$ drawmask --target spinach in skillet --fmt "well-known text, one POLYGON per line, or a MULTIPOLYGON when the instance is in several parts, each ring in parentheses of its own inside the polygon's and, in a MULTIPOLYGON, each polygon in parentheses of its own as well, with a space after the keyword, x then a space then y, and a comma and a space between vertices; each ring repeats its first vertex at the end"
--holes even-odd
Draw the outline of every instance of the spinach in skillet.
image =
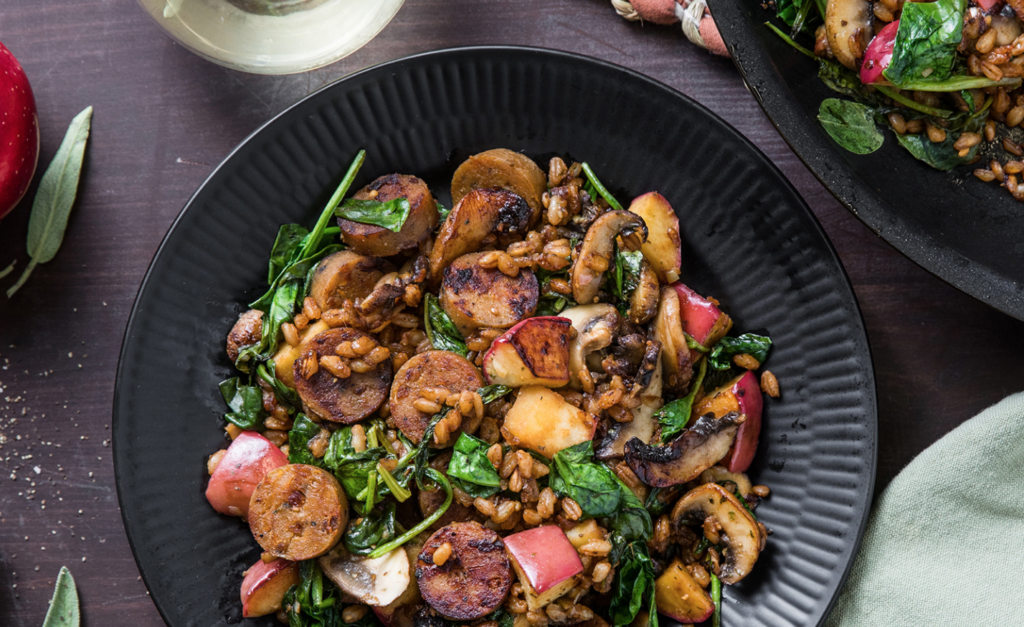
POLYGON ((453 453, 447 472, 454 485, 473 497, 487 498, 499 492, 501 481, 497 472, 486 455, 489 446, 486 442, 466 433, 461 433, 453 448, 453 453))
POLYGON ((244 430, 252 430, 262 427, 263 421, 268 415, 263 406, 262 399, 262 389, 257 386, 243 384, 238 376, 219 383, 219 388, 224 399, 231 411, 224 416, 226 420, 244 430))
POLYGON ((957 56, 957 48, 962 41, 963 19, 967 4, 966 0, 936 0, 932 2, 906 3, 903 8, 891 60, 883 75, 896 86, 903 87, 908 81, 940 81, 948 78, 952 73, 957 56))
POLYGON ((843 148, 855 154, 869 154, 879 149, 884 142, 884 136, 875 123, 873 110, 866 105, 857 102, 828 98, 820 104, 818 119, 824 129, 843 148))
POLYGON ((437 350, 447 350, 465 357, 468 352, 462 335, 448 315, 443 309, 437 297, 428 293, 425 297, 424 316, 425 330, 433 348, 437 350))
POLYGON ((710 365, 717 370, 726 370, 732 367, 732 359, 735 355, 748 354, 752 356, 759 362, 764 363, 772 343, 770 337, 748 333, 735 337, 724 337, 713 348, 708 358, 710 365))

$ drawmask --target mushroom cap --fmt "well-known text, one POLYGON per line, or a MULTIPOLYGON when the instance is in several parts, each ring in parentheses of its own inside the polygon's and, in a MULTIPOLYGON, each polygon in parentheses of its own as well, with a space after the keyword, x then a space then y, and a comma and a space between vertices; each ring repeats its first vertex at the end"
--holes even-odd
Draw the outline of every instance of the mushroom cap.
POLYGON ((691 490, 678 501, 670 515, 674 525, 699 525, 708 517, 714 518, 721 527, 720 538, 723 558, 720 577, 723 582, 731 585, 737 583, 751 572, 762 548, 764 539, 759 524, 735 497, 718 484, 708 483, 691 490))

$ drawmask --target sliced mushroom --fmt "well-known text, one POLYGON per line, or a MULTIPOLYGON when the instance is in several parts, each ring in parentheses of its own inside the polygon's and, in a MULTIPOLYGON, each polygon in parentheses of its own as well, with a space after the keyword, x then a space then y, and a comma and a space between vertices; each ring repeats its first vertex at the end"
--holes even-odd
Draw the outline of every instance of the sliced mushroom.
POLYGON ((226 352, 233 363, 237 360, 239 352, 242 348, 261 342, 262 334, 262 319, 263 311, 251 309, 240 315, 228 335, 226 342, 226 352))
POLYGON ((523 198, 514 192, 500 189, 474 189, 465 195, 454 208, 440 229, 430 252, 430 271, 434 281, 439 281, 445 268, 462 255, 479 250, 484 239, 491 235, 497 236, 500 244, 511 235, 520 235, 526 232, 531 218, 531 208, 523 198))
POLYGON ((598 295, 602 276, 614 263, 616 237, 621 235, 625 247, 631 250, 638 248, 641 243, 647 239, 647 228, 642 218, 627 211, 611 211, 602 215, 591 224, 585 236, 578 256, 572 268, 572 290, 574 299, 581 304, 595 303, 598 295))
POLYGON ((654 337, 663 344, 661 353, 664 370, 663 374, 665 387, 670 391, 680 394, 684 393, 692 377, 693 369, 692 359, 683 329, 679 299, 676 290, 669 286, 661 288, 659 308, 653 327, 654 337))
POLYGON ((652 376, 643 392, 641 405, 631 411, 634 420, 624 423, 614 423, 596 449, 596 456, 600 459, 607 459, 625 456, 625 444, 635 438, 645 444, 649 444, 655 430, 656 422, 653 415, 663 406, 662 393, 662 367, 660 361, 656 361, 652 376))
POLYGON ((838 61, 851 70, 859 70, 858 63, 874 32, 871 26, 871 13, 870 3, 866 0, 828 0, 825 19, 827 38, 829 46, 838 61))
POLYGON ((659 281, 656 273, 648 261, 642 260, 639 281, 630 298, 628 317, 633 324, 642 325, 653 319, 657 312, 660 299, 659 281))
POLYGON ((752 485, 750 480, 745 473, 734 473, 721 466, 712 466, 703 472, 700 477, 701 483, 719 483, 728 481, 736 484, 738 493, 745 497, 752 493, 752 485))
POLYGON ((740 424, 747 418, 738 413, 730 413, 719 419, 710 414, 703 416, 679 438, 665 446, 651 446, 638 439, 631 440, 625 444, 625 460, 637 476, 648 485, 655 487, 664 487, 686 483, 698 477, 703 471, 717 463, 727 455, 734 441, 740 424))
POLYGON ((582 389, 579 372, 587 367, 587 357, 592 353, 610 346, 619 325, 619 316, 614 306, 609 304, 594 304, 574 307, 564 311, 559 315, 570 320, 576 335, 570 346, 569 353, 570 385, 576 389, 582 389))
POLYGON ((708 483, 690 491, 677 502, 671 514, 673 526, 702 525, 708 517, 713 518, 721 528, 719 541, 722 557, 720 577, 724 583, 735 584, 751 572, 762 548, 765 539, 759 525, 735 497, 717 484, 708 483))
POLYGON ((323 573, 345 593, 352 595, 360 602, 372 606, 386 606, 400 597, 410 585, 410 561, 405 549, 400 547, 378 558, 371 559, 349 553, 343 543, 339 543, 332 551, 318 560, 323 573))
POLYGON ((358 302, 360 312, 365 318, 367 328, 374 328, 406 306, 414 307, 418 306, 422 292, 421 286, 428 276, 428 262, 425 256, 421 255, 405 263, 400 271, 387 274, 379 279, 371 292, 358 302))

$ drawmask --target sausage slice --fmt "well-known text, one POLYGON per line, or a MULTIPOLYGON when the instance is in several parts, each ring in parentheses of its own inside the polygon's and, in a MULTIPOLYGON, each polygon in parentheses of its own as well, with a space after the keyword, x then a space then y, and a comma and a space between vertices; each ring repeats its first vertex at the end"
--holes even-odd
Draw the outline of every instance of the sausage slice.
POLYGON ((326 420, 347 424, 354 424, 376 411, 387 397, 391 376, 391 359, 387 359, 365 374, 353 372, 348 378, 338 378, 325 369, 317 367, 316 372, 308 378, 302 375, 310 360, 315 360, 318 364, 321 357, 338 355, 336 349, 340 343, 370 336, 360 331, 346 326, 327 330, 313 337, 303 349, 293 366, 295 387, 304 405, 309 411, 326 420))
POLYGON ((248 517, 251 530, 256 540, 264 550, 278 557, 293 561, 310 559, 326 553, 338 542, 347 524, 348 514, 347 499, 337 479, 326 471, 313 466, 301 464, 288 464, 268 472, 256 488, 250 500, 248 517))
POLYGON ((345 300, 355 301, 366 297, 384 275, 394 270, 394 265, 383 259, 365 256, 350 250, 344 250, 333 254, 320 261, 315 270, 310 285, 310 294, 322 311, 339 308, 345 300))
POLYGON ((507 276, 498 269, 487 269, 480 266, 478 260, 484 253, 471 253, 459 257, 444 270, 440 299, 441 305, 464 336, 481 327, 507 328, 534 314, 539 298, 539 285, 532 271, 523 268, 516 277, 507 276))
POLYGON ((410 202, 410 212, 399 232, 394 232, 383 227, 351 221, 343 218, 338 219, 342 240, 356 251, 364 254, 383 257, 397 254, 405 250, 415 249, 429 236, 439 221, 439 214, 436 203, 425 182, 415 176, 399 174, 390 174, 379 178, 354 194, 353 198, 359 200, 375 200, 383 202, 404 197, 410 202))
POLYGON ((483 386, 483 379, 478 369, 467 359, 455 353, 447 351, 428 351, 412 356, 396 373, 391 390, 389 406, 393 420, 404 435, 417 445, 421 441, 431 416, 416 409, 412 404, 420 398, 422 389, 430 387, 441 387, 453 392, 474 391, 483 386))
POLYGON ((427 541, 418 558, 415 572, 421 594, 426 602, 442 615, 455 620, 473 620, 483 617, 502 605, 511 587, 511 565, 501 538, 493 531, 476 522, 462 522, 449 525, 435 532, 427 541), (452 547, 451 555, 439 566, 434 564, 433 556, 436 550, 446 542, 452 547))

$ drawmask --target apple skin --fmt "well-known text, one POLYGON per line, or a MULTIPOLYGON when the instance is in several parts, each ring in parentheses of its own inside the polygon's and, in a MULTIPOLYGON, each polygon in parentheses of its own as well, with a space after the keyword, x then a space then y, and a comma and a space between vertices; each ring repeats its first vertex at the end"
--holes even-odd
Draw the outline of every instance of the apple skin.
POLYGON ((22 67, 12 53, 0 43, 0 220, 13 210, 28 190, 37 166, 40 146, 40 136, 36 105, 28 79, 22 67))
POLYGON ((243 431, 231 444, 211 476, 206 492, 206 497, 215 510, 223 514, 247 517, 250 498, 257 485, 270 470, 288 464, 288 459, 280 449, 260 434, 250 431, 243 431))
POLYGON ((568 384, 570 379, 569 358, 569 347, 572 322, 567 318, 548 316, 530 318, 518 323, 493 341, 483 360, 483 371, 487 384, 500 384, 512 387, 522 387, 528 385, 540 385, 556 389, 568 384))
POLYGON ((714 611, 714 604, 711 598, 686 569, 678 559, 675 559, 657 579, 655 583, 655 602, 659 612, 685 624, 701 623, 711 617, 714 611))
POLYGON ((678 293, 684 331, 698 342, 704 346, 709 347, 718 342, 731 328, 733 323, 730 317, 722 312, 717 306, 680 282, 676 282, 671 285, 678 293))
POLYGON ((694 410, 694 415, 699 416, 712 412, 718 418, 730 412, 737 412, 746 415, 746 420, 739 428, 732 449, 723 462, 729 472, 739 473, 744 472, 749 468, 756 453, 761 429, 763 406, 763 397, 757 377, 751 370, 706 395, 694 410))
POLYGON ((247 571, 241 586, 241 597, 243 617, 257 617, 274 613, 281 609, 284 597, 290 587, 300 583, 301 577, 298 564, 281 558, 268 562, 258 561, 247 571))
POLYGON ((584 572, 584 567, 576 550, 560 527, 553 525, 545 525, 520 532, 503 538, 504 544, 523 587, 528 605, 531 610, 538 610, 563 594, 577 584, 578 576, 584 572))
POLYGON ((560 450, 593 439, 598 425, 598 418, 565 401, 561 395, 543 386, 527 386, 520 389, 518 397, 506 416, 500 431, 511 445, 532 450, 550 459, 560 450))
POLYGON ((641 247, 644 258, 649 262, 663 283, 670 283, 678 280, 681 266, 681 244, 679 220, 671 205, 665 197, 656 192, 649 192, 634 199, 629 207, 629 211, 640 216, 648 226, 648 239, 641 247))

